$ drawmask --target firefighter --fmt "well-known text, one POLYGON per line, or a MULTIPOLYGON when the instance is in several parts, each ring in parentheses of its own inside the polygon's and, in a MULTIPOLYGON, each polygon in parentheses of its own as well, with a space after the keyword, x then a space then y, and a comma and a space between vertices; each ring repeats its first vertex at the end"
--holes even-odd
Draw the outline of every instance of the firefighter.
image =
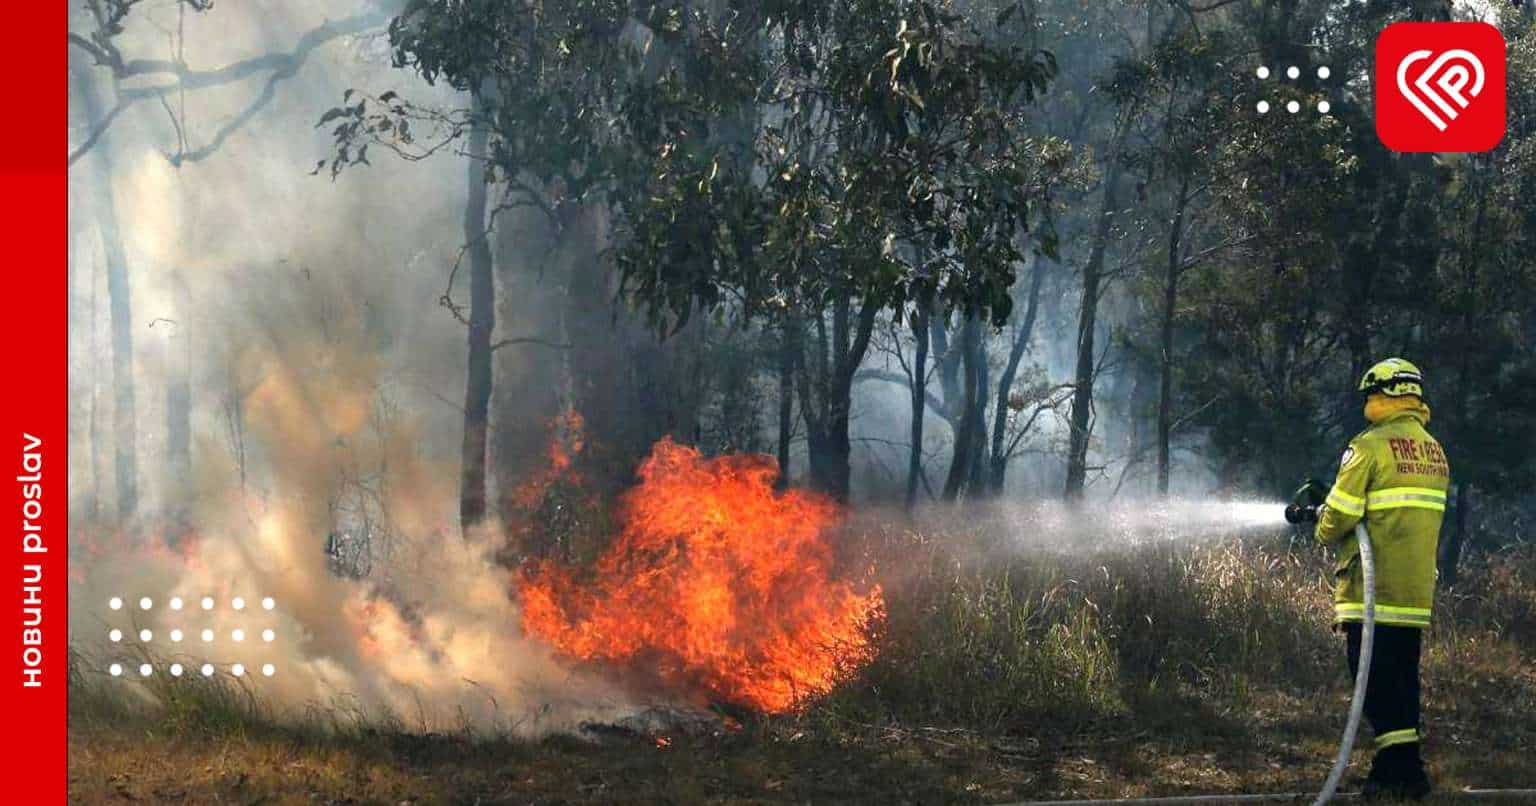
POLYGON ((1316 539, 1336 549, 1335 626, 1345 632, 1351 676, 1358 672, 1363 614, 1363 577, 1354 527, 1363 517, 1374 551, 1376 596, 1374 645, 1364 711, 1375 733, 1375 756, 1362 793, 1367 797, 1423 797, 1432 789, 1420 756, 1420 659, 1422 632, 1429 626, 1435 582, 1437 540, 1445 508, 1450 469, 1441 446, 1426 429, 1431 413, 1423 398, 1423 378, 1418 368, 1404 359, 1391 358, 1370 367, 1359 382, 1368 427, 1348 443, 1335 481, 1318 516, 1316 539))

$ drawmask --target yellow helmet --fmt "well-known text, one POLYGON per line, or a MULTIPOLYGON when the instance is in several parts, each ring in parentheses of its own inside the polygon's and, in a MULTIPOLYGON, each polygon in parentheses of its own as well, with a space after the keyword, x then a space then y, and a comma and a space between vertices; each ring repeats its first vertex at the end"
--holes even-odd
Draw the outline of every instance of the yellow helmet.
POLYGON ((1389 358, 1374 365, 1365 372, 1359 383, 1359 391, 1366 396, 1377 393, 1392 397, 1411 396, 1423 397, 1422 374, 1414 364, 1401 358, 1389 358))

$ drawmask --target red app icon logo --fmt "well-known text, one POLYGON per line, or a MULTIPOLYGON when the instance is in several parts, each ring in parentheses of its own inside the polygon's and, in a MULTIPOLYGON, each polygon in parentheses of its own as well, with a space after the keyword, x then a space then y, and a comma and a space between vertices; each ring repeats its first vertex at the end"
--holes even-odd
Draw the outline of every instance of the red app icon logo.
POLYGON ((1438 23, 1399 22, 1386 28, 1376 40, 1375 122, 1379 138, 1388 148, 1400 152, 1478 152, 1491 150, 1503 139, 1506 127, 1506 44, 1496 27, 1480 22, 1438 23))

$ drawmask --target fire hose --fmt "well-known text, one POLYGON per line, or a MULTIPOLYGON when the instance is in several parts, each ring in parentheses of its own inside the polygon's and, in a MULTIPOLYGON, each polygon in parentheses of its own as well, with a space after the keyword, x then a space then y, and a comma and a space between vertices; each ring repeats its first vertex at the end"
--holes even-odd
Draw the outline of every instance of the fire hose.
POLYGON ((1333 767, 1313 806, 1323 806, 1332 799, 1347 767, 1357 734, 1367 691, 1372 654, 1375 620, 1375 586, 1373 556, 1369 535, 1362 521, 1355 526, 1363 577, 1364 601, 1360 653, 1352 701, 1344 732, 1333 767))
MULTIPOLYGON (((1344 772, 1347 768, 1358 730, 1368 686, 1372 654, 1375 622, 1375 580, 1373 556, 1369 534, 1362 519, 1355 527, 1363 580, 1363 616, 1360 651, 1351 705, 1336 759, 1322 789, 1313 802, 1313 806, 1324 806, 1335 796, 1344 772)), ((1292 524, 1315 523, 1324 500, 1324 486, 1314 479, 1307 479, 1295 493, 1291 503, 1285 510, 1285 519, 1292 524)))

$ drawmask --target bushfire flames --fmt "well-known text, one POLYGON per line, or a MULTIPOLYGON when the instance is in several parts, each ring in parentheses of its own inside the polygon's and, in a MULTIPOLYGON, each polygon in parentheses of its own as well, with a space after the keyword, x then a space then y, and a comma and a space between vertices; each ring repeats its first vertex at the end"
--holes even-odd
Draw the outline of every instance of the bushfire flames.
POLYGON ((707 694, 712 700, 781 713, 831 690, 875 655, 871 631, 884 613, 880 587, 837 578, 827 530, 841 518, 837 505, 820 495, 796 490, 776 492, 777 465, 770 456, 740 455, 706 459, 696 450, 663 438, 639 469, 640 483, 620 501, 621 532, 588 576, 565 564, 546 562, 530 567, 520 579, 524 628, 573 658, 636 670, 665 684, 707 694))

